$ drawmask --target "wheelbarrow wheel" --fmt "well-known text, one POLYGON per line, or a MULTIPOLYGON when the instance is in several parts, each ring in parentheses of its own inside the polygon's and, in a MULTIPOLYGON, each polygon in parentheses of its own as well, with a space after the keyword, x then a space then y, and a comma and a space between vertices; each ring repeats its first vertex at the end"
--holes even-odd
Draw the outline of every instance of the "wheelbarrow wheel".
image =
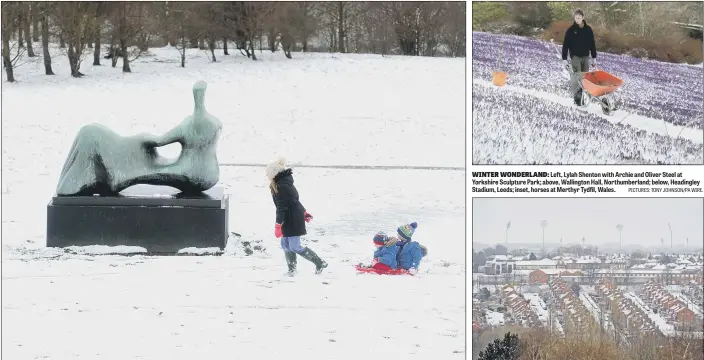
POLYGON ((610 97, 605 97, 602 102, 601 105, 602 110, 605 115, 611 115, 616 109, 616 108, 614 100, 610 97))
POLYGON ((582 107, 586 107, 588 106, 591 99, 590 100, 590 96, 587 91, 583 90, 581 91, 581 95, 580 106, 582 107))

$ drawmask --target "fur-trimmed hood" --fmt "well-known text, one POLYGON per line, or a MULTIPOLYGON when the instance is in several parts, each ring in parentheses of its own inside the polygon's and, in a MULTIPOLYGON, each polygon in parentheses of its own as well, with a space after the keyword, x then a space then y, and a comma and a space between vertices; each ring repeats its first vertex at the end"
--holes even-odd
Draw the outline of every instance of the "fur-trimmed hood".
POLYGON ((272 182, 276 176, 276 175, 285 170, 288 170, 289 168, 286 161, 284 157, 281 157, 274 161, 273 161, 266 166, 265 170, 267 177, 272 182))

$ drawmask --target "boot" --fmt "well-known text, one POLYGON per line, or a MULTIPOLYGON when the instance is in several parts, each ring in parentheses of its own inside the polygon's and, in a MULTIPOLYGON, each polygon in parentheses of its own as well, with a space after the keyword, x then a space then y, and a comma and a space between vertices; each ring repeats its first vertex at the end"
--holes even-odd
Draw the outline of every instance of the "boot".
POLYGON ((324 268, 325 268, 329 265, 324 261, 314 252, 309 248, 305 247, 303 251, 300 255, 307 260, 312 262, 316 267, 316 271, 315 272, 316 274, 320 274, 324 268))
POLYGON ((297 262, 296 252, 290 251, 285 251, 285 255, 287 263, 288 269, 288 273, 291 274, 295 273, 297 262))

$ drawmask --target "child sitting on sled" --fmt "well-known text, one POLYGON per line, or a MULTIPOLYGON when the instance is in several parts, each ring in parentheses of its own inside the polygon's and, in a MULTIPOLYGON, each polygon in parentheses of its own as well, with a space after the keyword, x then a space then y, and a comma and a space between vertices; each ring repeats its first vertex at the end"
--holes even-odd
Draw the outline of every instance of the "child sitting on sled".
POLYGON ((418 225, 415 222, 397 227, 398 238, 391 238, 385 246, 394 246, 398 247, 398 257, 397 255, 398 268, 407 270, 412 274, 416 273, 421 260, 423 257, 427 256, 427 248, 412 240, 412 237, 418 225))
POLYGON ((427 256, 427 248, 421 245, 415 241, 410 241, 405 244, 401 249, 399 253, 398 260, 398 268, 408 270, 410 274, 416 274, 421 260, 423 257, 427 256))
POLYGON ((360 266, 374 269, 380 271, 386 271, 396 269, 398 265, 397 254, 398 256, 399 249, 398 245, 388 243, 392 240, 382 230, 374 236, 373 241, 377 249, 374 253, 374 258, 371 266, 365 266, 360 263, 360 266))

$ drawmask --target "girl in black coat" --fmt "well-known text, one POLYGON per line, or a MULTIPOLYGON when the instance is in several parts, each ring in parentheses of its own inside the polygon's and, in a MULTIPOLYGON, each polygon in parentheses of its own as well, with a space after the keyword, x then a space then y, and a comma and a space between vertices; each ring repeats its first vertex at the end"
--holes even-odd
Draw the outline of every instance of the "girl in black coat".
POLYGON ((297 254, 310 261, 316 266, 316 273, 320 273, 328 264, 309 248, 301 246, 301 236, 306 234, 306 228, 305 223, 311 221, 313 217, 309 214, 299 200, 299 195, 295 187, 291 169, 286 166, 286 161, 282 158, 267 165, 266 173, 270 183, 270 189, 276 209, 275 237, 281 238, 281 246, 284 251, 288 267, 289 274, 293 274, 296 270, 297 260, 297 254))

